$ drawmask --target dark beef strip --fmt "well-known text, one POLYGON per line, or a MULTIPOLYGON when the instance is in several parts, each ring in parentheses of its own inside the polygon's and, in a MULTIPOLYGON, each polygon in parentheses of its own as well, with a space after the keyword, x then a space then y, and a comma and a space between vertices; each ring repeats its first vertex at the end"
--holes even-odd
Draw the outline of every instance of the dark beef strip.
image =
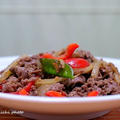
POLYGON ((89 61, 89 62, 93 62, 95 59, 93 55, 88 51, 83 50, 80 50, 76 51, 73 55, 73 57, 82 58, 83 58, 89 61))
POLYGON ((16 75, 19 79, 24 79, 34 77, 36 76, 43 77, 43 75, 40 62, 39 63, 39 58, 36 54, 36 56, 28 57, 25 58, 20 60, 17 66, 13 67, 10 69, 12 73, 16 75))
POLYGON ((65 90, 64 84, 58 83, 56 83, 52 85, 49 90, 56 91, 60 92, 61 91, 65 90))
POLYGON ((34 85, 32 85, 31 90, 29 95, 32 96, 38 96, 38 94, 37 87, 34 85))
POLYGON ((76 77, 73 79, 69 79, 64 81, 64 84, 68 89, 69 87, 72 88, 78 85, 80 86, 84 84, 86 80, 86 79, 83 75, 79 75, 81 76, 76 77))
POLYGON ((13 92, 18 91, 16 90, 20 87, 23 87, 23 83, 22 85, 18 78, 14 77, 15 76, 10 76, 7 80, 7 82, 3 84, 2 85, 2 92, 13 92))

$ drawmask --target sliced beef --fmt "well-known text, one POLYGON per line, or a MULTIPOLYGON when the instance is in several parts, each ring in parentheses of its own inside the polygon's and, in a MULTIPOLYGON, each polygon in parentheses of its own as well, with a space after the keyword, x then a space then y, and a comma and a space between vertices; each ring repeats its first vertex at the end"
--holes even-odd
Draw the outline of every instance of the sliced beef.
POLYGON ((102 80, 98 80, 91 78, 89 78, 85 84, 80 87, 76 87, 67 95, 70 96, 82 96, 80 97, 85 96, 87 96, 88 93, 95 90, 99 92, 99 95, 108 95, 115 94, 116 92, 120 93, 120 87, 114 80, 110 78, 102 80))
POLYGON ((6 83, 2 84, 2 92, 13 92, 17 91, 18 88, 23 87, 23 83, 22 85, 21 83, 18 78, 17 78, 13 76, 12 76, 10 77, 9 77, 6 83))
POLYGON ((23 59, 20 60, 17 66, 11 68, 10 71, 14 74, 20 79, 25 79, 28 78, 26 79, 33 77, 38 76, 43 78, 44 74, 42 72, 42 68, 39 60, 38 57, 33 56, 31 57, 27 57, 23 59))
POLYGON ((52 85, 49 89, 49 90, 56 91, 60 92, 61 91, 65 90, 64 84, 58 83, 56 83, 52 85))
POLYGON ((83 92, 82 88, 80 87, 75 87, 68 95, 68 97, 79 97, 77 96, 82 97, 87 95, 87 92, 83 92))
POLYGON ((28 78, 29 74, 28 75, 28 70, 23 67, 22 67, 17 66, 13 67, 10 69, 12 73, 14 73, 19 79, 19 76, 21 80, 22 79, 28 78))
POLYGON ((84 84, 86 82, 86 78, 82 75, 81 75, 77 77, 76 77, 73 79, 69 79, 64 81, 64 85, 68 88, 68 87, 72 88, 76 86, 80 86, 84 84))
POLYGON ((31 90, 29 95, 32 96, 30 95, 34 96, 38 96, 38 94, 37 87, 34 85, 32 85, 31 90))

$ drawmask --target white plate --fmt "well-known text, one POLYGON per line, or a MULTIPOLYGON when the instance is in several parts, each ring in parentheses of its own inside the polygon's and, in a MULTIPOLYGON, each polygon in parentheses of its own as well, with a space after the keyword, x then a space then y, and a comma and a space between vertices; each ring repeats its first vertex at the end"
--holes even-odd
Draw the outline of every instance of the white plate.
MULTIPOLYGON (((69 114, 87 114, 93 112, 98 112, 107 110, 111 110, 111 109, 120 107, 120 95, 101 96, 99 97, 85 97, 61 98, 51 98, 47 97, 29 96, 23 96, 0 93, 0 105, 1 105, 15 109, 18 109, 30 112, 38 113, 43 114, 69 114)), ((0 69, 2 69, 4 68, 13 61, 16 57, 2 57, 4 58, 0 58, 0 69)), ((113 62, 119 69, 120 71, 120 60, 118 59, 109 58, 105 58, 103 59, 109 62, 113 62)))

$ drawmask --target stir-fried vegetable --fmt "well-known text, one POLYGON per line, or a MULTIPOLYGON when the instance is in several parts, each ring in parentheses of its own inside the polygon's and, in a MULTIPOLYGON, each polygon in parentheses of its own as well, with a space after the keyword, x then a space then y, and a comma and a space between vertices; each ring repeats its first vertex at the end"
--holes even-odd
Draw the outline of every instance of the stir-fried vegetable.
POLYGON ((29 95, 29 93, 31 89, 32 85, 36 84, 35 83, 35 81, 32 81, 28 83, 25 87, 18 91, 14 92, 12 92, 12 94, 23 95, 29 95))
MULTIPOLYGON (((119 91, 120 79, 120 75, 117 69, 112 63, 108 63, 102 60, 98 60, 96 59, 88 53, 80 51, 80 52, 75 51, 79 46, 78 44, 74 43, 69 45, 66 48, 61 50, 57 52, 45 53, 40 53, 40 54, 23 59, 21 59, 28 56, 24 56, 16 60, 5 69, 4 72, 1 72, 0 81, 0 91, 14 94, 23 95, 36 95, 41 96, 58 97, 73 96, 78 94, 79 95, 85 91, 84 97, 85 96, 89 96, 87 97, 102 95, 105 91, 101 89, 103 88, 101 87, 106 87, 106 91, 109 90, 107 87, 113 88, 115 93, 117 90, 114 89, 117 86, 119 91), (99 90, 99 81, 100 79, 101 91, 99 92, 95 90, 99 90), (90 92, 91 88, 91 87, 96 88, 96 89, 90 92), (80 87, 83 91, 75 88, 80 87), (96 85, 96 79, 98 83, 96 85), (108 82, 108 86, 106 82, 106 80, 108 82), (109 81, 110 83, 111 86, 109 86, 109 81), (16 92, 11 92, 11 91, 15 91, 16 92), (115 85, 114 81, 116 81, 115 85), (71 86, 76 85, 73 87, 71 86), (90 83, 93 82, 93 84, 90 83)), ((113 94, 111 91, 110 94, 113 94)))
POLYGON ((40 79, 36 80, 35 84, 38 88, 38 86, 49 84, 47 85, 52 84, 53 84, 58 82, 66 80, 66 78, 58 77, 56 77, 52 79, 40 79))
POLYGON ((79 74, 83 74, 90 73, 91 72, 93 68, 93 64, 90 64, 88 67, 84 68, 74 68, 73 70, 75 75, 77 74, 81 75, 79 74))
POLYGON ((58 57, 64 54, 65 54, 66 50, 66 48, 65 50, 64 48, 60 50, 55 52, 54 54, 53 52, 53 56, 58 57))
POLYGON ((0 91, 2 89, 2 85, 0 85, 0 91))
POLYGON ((28 92, 29 92, 33 84, 34 86, 35 82, 36 81, 33 81, 29 82, 27 86, 26 85, 24 89, 28 92))
POLYGON ((42 55, 41 58, 45 58, 54 59, 58 59, 56 56, 55 58, 52 54, 46 53, 42 55))
POLYGON ((46 53, 41 56, 41 58, 46 58, 59 60, 60 59, 66 60, 65 59, 71 58, 74 52, 79 46, 79 45, 75 43, 71 43, 73 44, 68 45, 66 51, 64 52, 66 53, 62 55, 57 57, 53 56, 52 54, 46 53))
POLYGON ((97 60, 94 65, 93 68, 91 75, 92 78, 97 78, 99 73, 99 70, 101 65, 101 61, 99 60, 97 60))
POLYGON ((50 84, 46 84, 42 85, 42 84, 37 88, 37 92, 39 96, 45 96, 45 93, 49 91, 50 88, 54 83, 50 84))
POLYGON ((18 92, 18 95, 29 95, 29 94, 24 88, 22 89, 18 92))
POLYGON ((63 67, 60 61, 61 60, 57 60, 51 59, 43 58, 39 61, 41 61, 42 67, 44 72, 48 74, 56 75, 62 77, 69 78, 73 78, 73 71, 71 67, 67 64, 64 64, 64 69, 63 67))
POLYGON ((65 63, 69 64, 72 68, 84 68, 89 66, 89 62, 86 60, 82 58, 68 58, 70 59, 66 59, 65 62, 65 63))
POLYGON ((58 77, 56 77, 52 79, 40 79, 36 80, 35 84, 38 88, 37 89, 38 94, 41 96, 41 95, 44 96, 45 94, 53 84, 66 80, 66 78, 58 77))
POLYGON ((120 75, 116 73, 114 73, 114 79, 120 86, 120 75))
POLYGON ((118 69, 111 63, 107 64, 110 66, 111 66, 112 70, 116 73, 119 74, 118 69))
POLYGON ((59 57, 59 59, 63 59, 64 60, 72 57, 72 56, 74 52, 79 46, 79 45, 75 43, 71 43, 73 44, 68 45, 66 51, 64 55, 59 57))
POLYGON ((45 93, 46 96, 53 97, 65 97, 66 95, 64 93, 60 92, 53 91, 49 91, 45 93))
POLYGON ((93 91, 89 93, 88 92, 88 97, 97 96, 98 96, 99 92, 98 94, 98 91, 93 91))

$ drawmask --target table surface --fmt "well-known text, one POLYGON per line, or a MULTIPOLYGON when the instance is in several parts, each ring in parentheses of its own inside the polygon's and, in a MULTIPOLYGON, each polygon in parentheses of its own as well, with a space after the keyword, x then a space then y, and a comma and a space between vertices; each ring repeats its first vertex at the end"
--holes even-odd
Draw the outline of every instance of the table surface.
MULTIPOLYGON (((25 118, 26 117, 21 117, 21 116, 17 114, 13 114, 9 113, 9 111, 10 113, 9 108, 7 108, 0 106, 0 120, 31 120, 33 119, 25 118)), ((120 120, 120 109, 116 109, 114 110, 113 110, 109 113, 101 117, 94 119, 91 120, 120 120)))

